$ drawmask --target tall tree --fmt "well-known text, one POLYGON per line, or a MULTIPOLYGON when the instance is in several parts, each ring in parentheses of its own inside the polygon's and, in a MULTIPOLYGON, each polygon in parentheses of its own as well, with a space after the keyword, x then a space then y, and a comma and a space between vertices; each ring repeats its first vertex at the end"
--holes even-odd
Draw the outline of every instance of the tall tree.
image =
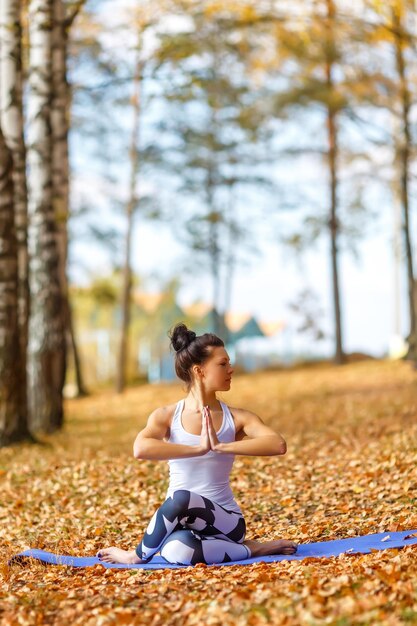
POLYGON ((159 34, 161 44, 156 56, 160 59, 159 75, 166 104, 165 120, 160 125, 170 140, 162 158, 163 165, 178 180, 177 193, 188 199, 182 203, 181 214, 174 208, 173 217, 187 237, 180 236, 194 253, 192 257, 193 268, 210 274, 212 283, 213 321, 215 332, 224 333, 223 315, 225 311, 224 284, 231 288, 233 261, 228 243, 232 232, 235 256, 240 244, 249 238, 257 207, 239 216, 229 202, 235 198, 233 191, 241 187, 258 189, 257 205, 261 189, 268 184, 268 178, 256 167, 266 159, 261 110, 253 105, 262 95, 250 78, 248 68, 252 47, 236 28, 232 2, 220 7, 219 3, 195 1, 190 3, 174 2, 178 12, 183 11, 186 22, 182 31, 166 32, 161 27, 159 34), (203 260, 200 265, 196 264, 196 256, 203 260), (224 21, 225 11, 229 19, 224 21))
POLYGON ((62 382, 64 378, 62 353, 65 348, 62 296, 59 278, 59 255, 57 247, 56 223, 53 205, 52 144, 51 112, 53 89, 52 60, 52 42, 53 0, 31 0, 29 7, 29 35, 30 41, 28 111, 28 163, 29 167, 28 186, 29 242, 31 309, 28 350, 29 372, 29 390, 31 429, 51 432, 61 427, 63 422, 62 382))
MULTIPOLYGON (((154 26, 162 12, 163 2, 157 3, 143 2, 134 12, 131 20, 137 32, 134 53, 132 92, 130 99, 132 120, 129 150, 129 169, 128 196, 126 204, 126 225, 123 270, 123 281, 121 299, 121 321, 119 351, 116 372, 116 389, 118 393, 122 392, 126 383, 126 372, 128 360, 128 351, 130 324, 130 312, 132 292, 132 263, 131 254, 134 219, 138 208, 142 206, 146 194, 141 194, 142 199, 138 195, 139 170, 144 164, 146 151, 142 150, 140 134, 140 128, 144 112, 143 99, 143 86, 145 69, 149 62, 149 54, 144 51, 144 38, 148 29, 154 26)), ((141 213, 145 216, 145 212, 141 213)))
POLYGON ((24 428, 24 423, 28 424, 26 361, 28 338, 29 300, 27 233, 27 196, 26 173, 26 154, 23 131, 24 125, 22 99, 22 35, 21 16, 22 4, 20 0, 0 0, 0 76, 0 123, 3 129, 4 139, 12 155, 13 167, 14 210, 18 251, 18 310, 20 354, 20 376, 21 388, 19 393, 20 415, 23 421, 20 430, 24 428))
MULTIPOLYGON (((286 32, 280 27, 277 41, 278 76, 281 80, 275 99, 276 118, 288 120, 289 111, 300 122, 299 114, 308 116, 313 122, 318 111, 326 134, 316 133, 314 144, 309 146, 304 139, 300 147, 291 147, 286 153, 290 155, 316 153, 324 157, 326 173, 327 200, 325 208, 323 200, 305 220, 303 232, 292 239, 297 245, 311 243, 325 232, 328 236, 334 335, 334 360, 337 365, 345 361, 340 276, 340 255, 342 236, 349 244, 353 233, 359 235, 359 227, 349 224, 349 213, 353 213, 357 219, 358 208, 363 209, 362 189, 360 184, 349 194, 342 189, 342 183, 357 155, 344 137, 343 144, 341 138, 352 110, 360 105, 367 80, 366 69, 359 66, 358 61, 361 33, 357 31, 357 21, 348 11, 342 12, 334 0, 319 0, 308 7, 303 22, 290 13, 287 17, 288 26, 286 32)), ((350 187, 355 186, 353 177, 350 187)))
POLYGON ((14 201, 12 171, 12 158, 0 128, 0 291, 2 295, 0 299, 0 447, 21 439, 27 435, 26 421, 22 419, 20 400, 22 368, 20 362, 20 354, 18 332, 18 278, 17 245, 14 216, 14 201))
MULTIPOLYGON (((337 194, 338 190, 338 109, 340 109, 340 103, 335 103, 333 98, 329 98, 326 103, 328 142, 328 163, 330 179, 330 200, 329 223, 331 250, 331 266, 334 313, 335 341, 335 364, 341 364, 344 360, 344 354, 342 338, 342 325, 339 278, 339 253, 338 241, 339 235, 338 202, 337 194)), ((335 90, 335 80, 334 75, 336 71, 335 62, 338 56, 337 47, 337 36, 335 30, 335 16, 336 10, 333 0, 326 0, 326 11, 325 22, 326 26, 325 45, 325 61, 326 87, 329 94, 333 94, 335 90)))
POLYGON ((137 191, 139 157, 138 150, 138 141, 142 102, 141 97, 141 88, 143 65, 141 46, 141 34, 139 38, 136 54, 132 101, 132 122, 131 141, 129 153, 130 174, 129 187, 129 194, 126 206, 126 215, 127 219, 125 241, 125 257, 123 271, 123 281, 121 307, 122 314, 119 351, 116 375, 116 392, 121 393, 126 385, 126 370, 128 355, 128 343, 130 319, 131 293, 132 283, 131 250, 134 214, 138 204, 137 191))
MULTIPOLYGON (((412 98, 407 71, 406 49, 410 46, 410 36, 404 24, 408 12, 412 13, 414 24, 417 17, 417 13, 415 9, 415 3, 405 1, 392 3, 392 28, 394 39, 396 66, 399 84, 399 94, 401 133, 397 143, 397 157, 400 169, 400 194, 403 217, 403 234, 406 264, 407 286, 407 292, 409 313, 408 352, 407 357, 417 363, 417 313, 415 273, 413 259, 413 249, 410 222, 410 189, 412 154, 413 149, 411 128, 412 124, 411 110, 412 106, 412 98)), ((413 48, 417 43, 414 39, 413 48)))
MULTIPOLYGON (((77 68, 82 69, 86 62, 95 67, 86 80, 86 73, 82 70, 80 84, 75 90, 76 114, 82 111, 80 118, 76 117, 76 132, 88 138, 86 150, 95 148, 94 163, 96 167, 104 165, 102 176, 107 190, 105 201, 93 206, 95 222, 88 235, 96 235, 112 252, 111 262, 118 268, 123 267, 123 281, 120 300, 120 337, 116 365, 116 389, 120 391, 125 387, 128 356, 132 278, 132 236, 137 215, 143 220, 160 218, 160 211, 153 199, 152 187, 153 183, 149 171, 154 165, 156 155, 163 149, 155 136, 144 137, 140 131, 148 122, 149 103, 155 98, 152 91, 156 84, 152 76, 153 68, 153 45, 146 39, 147 33, 162 17, 165 4, 163 0, 157 3, 144 2, 126 14, 126 18, 121 14, 117 40, 123 43, 120 48, 113 45, 108 49, 105 38, 91 37, 91 33, 102 32, 103 26, 100 21, 100 7, 95 11, 83 13, 83 19, 78 25, 78 40, 74 42, 77 56, 77 68), (123 234, 119 236, 119 244, 115 251, 110 241, 111 230, 105 231, 97 221, 97 206, 100 204, 109 206, 109 222, 122 210, 127 222, 123 234), (94 114, 85 125, 86 108, 94 114), (133 46, 128 45, 134 36, 133 46)), ((136 248, 141 249, 140 240, 136 248)))
POLYGON ((59 369, 62 375, 60 385, 63 389, 67 365, 67 348, 72 349, 78 391, 78 395, 84 395, 86 391, 84 386, 80 359, 75 334, 68 288, 67 270, 68 250, 68 231, 70 176, 68 141, 71 103, 71 91, 68 79, 68 42, 70 30, 79 12, 84 4, 84 0, 68 4, 60 0, 53 0, 52 61, 52 90, 51 113, 52 143, 52 166, 53 204, 56 223, 57 244, 59 256, 59 277, 62 297, 63 315, 66 337, 66 343, 61 354, 62 364, 59 369))
POLYGON ((386 176, 394 189, 395 203, 399 199, 401 210, 404 267, 406 276, 409 327, 407 335, 408 349, 407 358, 417 363, 417 297, 413 239, 410 216, 413 193, 412 187, 413 181, 412 167, 415 160, 415 140, 413 136, 413 123, 414 111, 417 101, 416 45, 417 39, 415 28, 417 13, 415 2, 411 0, 367 0, 366 7, 370 19, 365 22, 365 39, 375 70, 368 83, 369 89, 368 98, 374 108, 382 111, 387 118, 382 134, 384 144, 390 148, 391 166, 386 176))

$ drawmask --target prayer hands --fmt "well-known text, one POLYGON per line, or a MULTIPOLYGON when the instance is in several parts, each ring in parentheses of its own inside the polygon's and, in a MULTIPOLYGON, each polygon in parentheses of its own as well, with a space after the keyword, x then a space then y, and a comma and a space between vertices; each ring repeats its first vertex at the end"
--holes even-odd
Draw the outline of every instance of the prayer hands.
POLYGON ((221 444, 218 440, 216 432, 214 428, 210 411, 209 407, 205 406, 202 413, 203 425, 203 431, 204 429, 204 424, 206 427, 210 444, 210 449, 216 452, 221 452, 221 444))
POLYGON ((205 454, 211 449, 211 445, 208 426, 208 421, 206 411, 204 406, 202 413, 202 428, 200 438, 200 450, 201 454, 205 454))

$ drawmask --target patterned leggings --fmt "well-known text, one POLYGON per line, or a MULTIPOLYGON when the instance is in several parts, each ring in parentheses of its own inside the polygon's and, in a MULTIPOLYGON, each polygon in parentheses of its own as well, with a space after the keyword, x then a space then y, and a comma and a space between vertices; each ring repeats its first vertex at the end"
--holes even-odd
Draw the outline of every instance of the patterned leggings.
POLYGON ((196 493, 186 490, 176 490, 161 506, 154 514, 139 545, 135 548, 137 556, 147 562, 159 551, 162 557, 171 563, 189 565, 200 563, 213 564, 246 559, 251 557, 250 549, 243 544, 246 530, 245 520, 241 514, 227 510, 216 503, 196 493))

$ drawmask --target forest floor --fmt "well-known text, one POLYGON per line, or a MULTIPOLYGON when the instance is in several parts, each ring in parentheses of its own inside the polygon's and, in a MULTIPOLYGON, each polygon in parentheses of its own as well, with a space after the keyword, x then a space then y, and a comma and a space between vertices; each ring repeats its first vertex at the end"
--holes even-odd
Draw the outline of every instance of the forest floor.
MULTIPOLYGON (((62 554, 94 555, 101 546, 114 545, 130 549, 136 545, 156 507, 163 501, 167 486, 168 470, 166 462, 137 461, 132 457, 132 442, 154 407, 177 400, 185 395, 177 383, 131 388, 121 397, 108 390, 84 399, 66 401, 66 423, 63 432, 44 438, 42 445, 20 445, 0 450, 0 621, 2 625, 38 624, 101 625, 114 624, 148 624, 153 626, 230 625, 261 625, 312 626, 325 623, 336 626, 417 624, 417 548, 412 546, 357 555, 223 567, 201 565, 177 570, 106 570, 100 565, 80 570, 62 566, 43 566, 34 561, 25 567, 6 565, 9 557, 27 548, 39 548, 62 554)), ((368 360, 337 367, 325 364, 284 371, 235 376, 230 393, 220 395, 228 404, 253 410, 285 436, 289 450, 284 457, 236 457, 231 485, 247 519, 248 538, 269 539, 284 537, 303 544, 364 534, 417 529, 417 374, 408 363, 368 360)))

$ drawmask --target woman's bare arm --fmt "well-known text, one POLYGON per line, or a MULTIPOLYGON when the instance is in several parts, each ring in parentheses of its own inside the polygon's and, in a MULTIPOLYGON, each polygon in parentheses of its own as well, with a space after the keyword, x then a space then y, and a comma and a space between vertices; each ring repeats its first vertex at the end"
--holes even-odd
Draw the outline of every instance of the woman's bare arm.
POLYGON ((230 453, 238 455, 259 456, 272 456, 285 454, 287 450, 286 442, 282 436, 271 428, 264 424, 262 420, 252 412, 241 409, 232 409, 242 427, 243 432, 249 438, 228 443, 219 443, 212 448, 219 453, 230 453))
POLYGON ((199 444, 194 446, 179 444, 175 444, 163 441, 164 437, 168 435, 169 430, 171 413, 167 407, 163 407, 155 410, 150 415, 146 426, 136 437, 133 448, 133 453, 135 458, 147 460, 163 460, 192 457, 204 455, 210 449, 207 435, 206 442, 203 432, 199 444))

